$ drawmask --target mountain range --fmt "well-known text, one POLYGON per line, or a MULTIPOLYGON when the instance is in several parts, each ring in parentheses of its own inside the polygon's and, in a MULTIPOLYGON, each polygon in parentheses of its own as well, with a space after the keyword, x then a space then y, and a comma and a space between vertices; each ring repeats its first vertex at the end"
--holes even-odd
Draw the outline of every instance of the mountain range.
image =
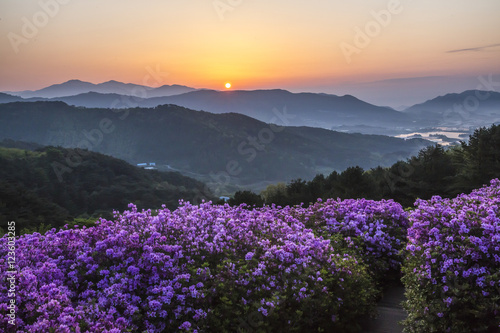
MULTIPOLYGON (((231 193, 240 188, 262 189, 268 184, 300 178, 309 179, 320 173, 326 173, 356 165, 366 168, 389 165, 412 155, 431 142, 419 139, 408 140, 376 135, 348 134, 324 129, 300 126, 277 126, 235 113, 216 114, 192 110, 174 105, 164 105, 152 108, 112 109, 72 107, 62 102, 16 102, 0 104, 0 139, 9 139, 70 148, 83 148, 120 158, 134 164, 155 162, 159 169, 177 171, 207 183, 216 195, 231 193)), ((284 120, 288 116, 278 113, 284 120)))
POLYGON ((475 128, 485 126, 494 123, 500 122, 500 93, 492 91, 468 90, 461 93, 453 93, 438 97, 420 104, 415 105, 404 110, 404 113, 409 115, 413 118, 418 120, 421 126, 432 126, 436 127, 440 126, 457 127, 471 127, 475 128))
POLYGON ((166 104, 174 104, 195 110, 206 111, 213 113, 239 113, 267 123, 274 123, 278 125, 316 127, 353 133, 395 135, 413 132, 429 127, 472 128, 487 126, 500 120, 500 92, 471 90, 460 93, 449 94, 411 106, 400 111, 387 107, 373 105, 350 95, 338 96, 329 94, 307 93, 292 93, 286 90, 220 91, 204 89, 198 89, 177 85, 167 85, 157 88, 111 81, 98 84, 74 80, 54 85, 35 91, 25 91, 10 93, 0 93, 0 103, 20 101, 61 101, 71 105, 92 108, 119 108, 154 107, 166 104), (287 114, 286 120, 278 115, 287 114))
POLYGON ((261 189, 268 184, 300 178, 308 179, 319 173, 326 173, 356 165, 366 168, 390 165, 415 153, 431 142, 421 139, 405 140, 374 134, 393 135, 422 131, 429 128, 467 129, 490 125, 500 121, 500 92, 471 90, 460 93, 449 94, 397 111, 391 108, 373 105, 349 95, 340 96, 314 93, 292 93, 286 90, 222 91, 199 89, 176 85, 167 85, 157 88, 111 81, 98 84, 74 80, 35 91, 0 93, 0 139, 11 139, 69 148, 80 147, 120 158, 132 163, 154 162, 167 171, 174 170, 208 183, 216 194, 231 193, 241 188, 261 189))
POLYGON ((139 96, 142 98, 150 98, 154 97, 175 95, 197 90, 193 88, 180 85, 164 85, 160 87, 154 88, 147 86, 128 83, 124 83, 113 80, 98 84, 77 80, 72 80, 59 84, 55 84, 38 90, 32 91, 5 92, 11 95, 18 96, 24 98, 44 98, 48 99, 58 97, 72 96, 91 92, 95 92, 103 94, 118 94, 128 96, 139 96))
POLYGON ((305 126, 318 127, 329 129, 340 126, 354 126, 368 124, 373 127, 392 128, 403 128, 410 124, 410 120, 408 116, 391 108, 375 106, 348 95, 344 96, 339 96, 324 94, 302 93, 297 94, 282 90, 230 91, 198 90, 176 95, 145 98, 114 93, 87 92, 76 95, 49 98, 35 97, 25 98, 4 94, 0 95, 0 102, 25 101, 61 101, 74 106, 97 108, 119 108, 152 107, 168 104, 174 104, 195 110, 206 111, 213 113, 239 113, 263 121, 283 125, 305 126), (276 112, 287 112, 290 116, 285 123, 276 116, 276 112))

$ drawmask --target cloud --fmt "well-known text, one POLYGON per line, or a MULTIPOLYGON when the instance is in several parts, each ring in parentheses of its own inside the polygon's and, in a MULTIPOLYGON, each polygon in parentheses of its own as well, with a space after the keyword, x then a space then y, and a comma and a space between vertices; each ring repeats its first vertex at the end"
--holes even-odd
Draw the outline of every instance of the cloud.
POLYGON ((496 43, 498 44, 494 44, 478 47, 468 48, 452 50, 445 52, 448 53, 452 53, 463 52, 472 51, 474 52, 483 51, 487 49, 496 47, 500 46, 500 43, 496 43))

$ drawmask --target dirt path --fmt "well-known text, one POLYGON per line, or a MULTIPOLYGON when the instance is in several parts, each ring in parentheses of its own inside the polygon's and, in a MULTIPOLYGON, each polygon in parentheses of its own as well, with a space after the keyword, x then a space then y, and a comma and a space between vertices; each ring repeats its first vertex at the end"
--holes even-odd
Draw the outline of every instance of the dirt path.
POLYGON ((406 313, 401 306, 401 302, 405 300, 404 293, 404 287, 400 285, 396 285, 388 288, 384 292, 384 296, 377 306, 378 316, 376 319, 372 319, 367 325, 367 329, 364 330, 364 333, 401 333, 403 328, 402 326, 397 323, 406 318, 406 313))

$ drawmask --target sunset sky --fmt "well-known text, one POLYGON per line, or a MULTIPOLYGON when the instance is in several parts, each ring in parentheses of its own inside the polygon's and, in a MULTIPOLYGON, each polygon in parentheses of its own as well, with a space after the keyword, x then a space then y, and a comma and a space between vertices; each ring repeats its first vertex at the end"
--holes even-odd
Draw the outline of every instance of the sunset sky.
POLYGON ((0 91, 32 90, 73 79, 98 83, 111 80, 156 86, 164 84, 181 84, 198 88, 224 89, 225 82, 231 82, 234 89, 256 89, 281 88, 293 91, 309 91, 339 94, 349 93, 371 102, 395 106, 399 103, 416 102, 420 99, 439 95, 442 91, 457 92, 478 86, 477 76, 491 74, 500 82, 500 1, 496 0, 382 0, 352 0, 346 1, 302 0, 0 0, 0 91))

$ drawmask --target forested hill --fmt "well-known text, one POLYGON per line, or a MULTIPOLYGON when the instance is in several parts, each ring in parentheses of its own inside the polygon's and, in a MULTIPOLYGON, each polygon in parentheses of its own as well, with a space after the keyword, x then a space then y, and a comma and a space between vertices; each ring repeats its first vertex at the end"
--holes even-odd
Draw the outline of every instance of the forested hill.
MULTIPOLYGON (((0 103, 0 139, 5 138, 67 148, 87 147, 91 150, 125 160, 131 163, 152 162, 178 170, 204 181, 217 182, 220 174, 231 174, 229 184, 246 188, 250 185, 291 180, 297 178, 311 178, 320 173, 327 173, 356 165, 366 168, 390 165, 400 159, 408 158, 431 142, 419 139, 408 140, 378 135, 347 134, 318 128, 285 126, 277 127, 240 114, 217 114, 191 110, 173 105, 164 105, 152 108, 114 109, 101 109, 72 107, 60 102, 0 103)), ((276 117, 282 117, 284 126, 293 115, 280 110, 276 117)))
MULTIPOLYGON (((124 161, 97 153, 81 150, 47 147, 30 150, 0 147, 0 227, 4 227, 7 221, 15 220, 19 230, 26 228, 36 229, 40 224, 58 227, 79 217, 83 219, 103 216, 108 218, 112 217, 113 210, 124 210, 130 202, 142 208, 161 208, 162 203, 172 209, 177 207, 179 199, 199 203, 202 199, 213 200, 214 198, 202 183, 174 172, 161 172, 154 170, 145 170, 131 165, 124 161)), ((13 147, 36 148, 36 145, 10 142, 3 142, 3 145, 13 147)))

